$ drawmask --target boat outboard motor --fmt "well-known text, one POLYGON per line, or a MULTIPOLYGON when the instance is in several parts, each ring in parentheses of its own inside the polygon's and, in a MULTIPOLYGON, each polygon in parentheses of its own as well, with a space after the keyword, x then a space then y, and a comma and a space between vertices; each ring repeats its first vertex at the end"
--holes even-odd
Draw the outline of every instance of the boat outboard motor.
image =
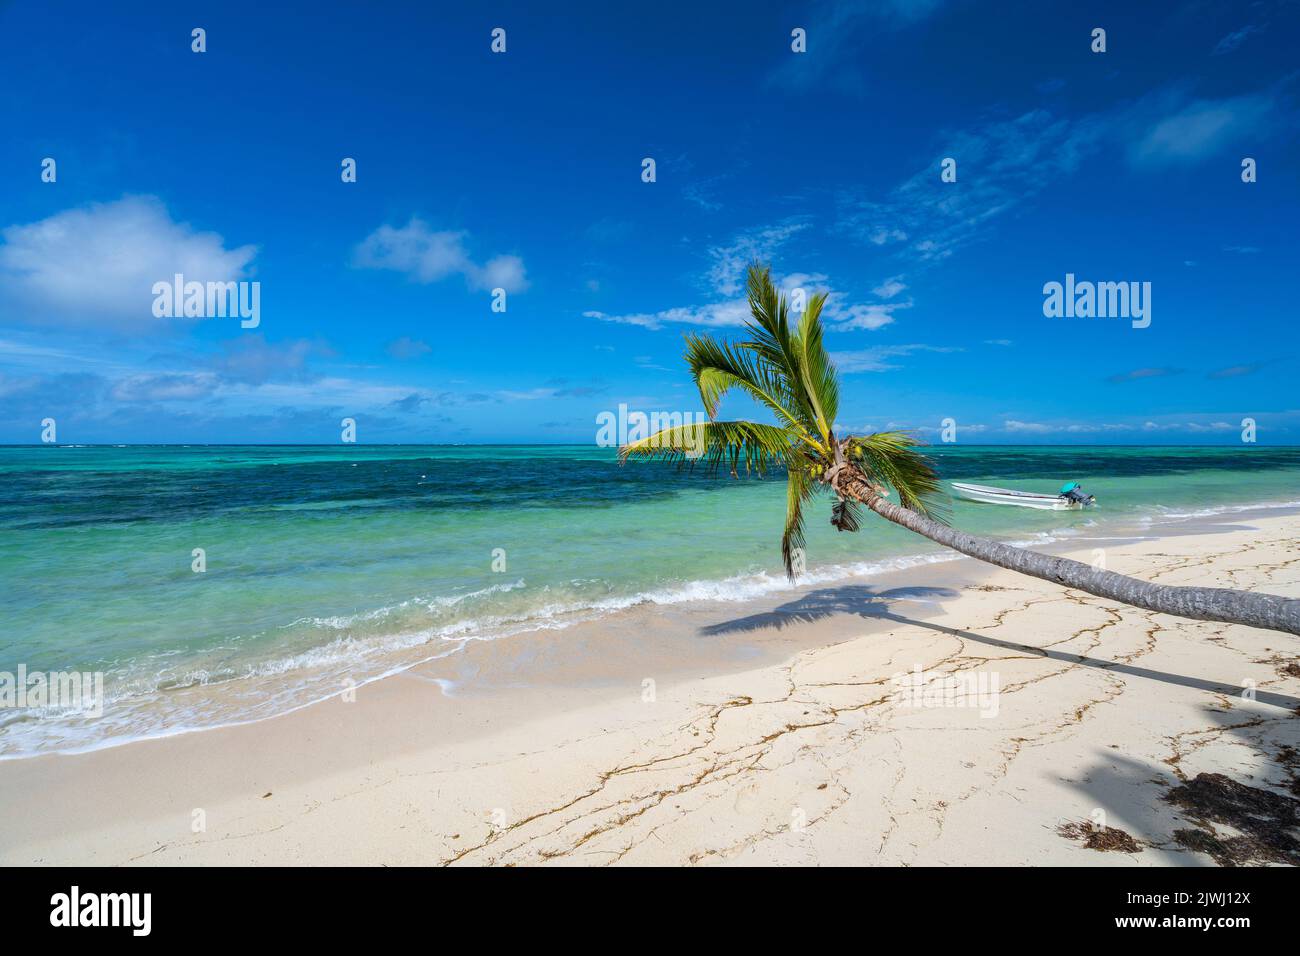
POLYGON ((1060 497, 1064 498, 1073 503, 1079 504, 1083 506, 1092 505, 1095 501, 1095 497, 1084 493, 1079 482, 1067 482, 1061 489, 1059 493, 1060 497))

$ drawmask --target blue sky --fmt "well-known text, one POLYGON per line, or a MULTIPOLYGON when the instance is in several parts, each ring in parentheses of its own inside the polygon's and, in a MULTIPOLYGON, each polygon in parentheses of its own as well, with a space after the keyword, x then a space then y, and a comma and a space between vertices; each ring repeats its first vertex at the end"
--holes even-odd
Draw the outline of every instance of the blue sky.
MULTIPOLYGON (((0 442, 35 443, 48 416, 64 442, 338 442, 341 417, 354 417, 360 442, 593 442, 601 410, 694 411, 701 407, 680 358, 683 332, 739 333, 744 264, 762 258, 786 287, 829 292, 827 340, 844 374, 841 429, 913 428, 929 439, 951 417, 963 442, 1239 442, 1242 418, 1256 419, 1260 443, 1300 442, 1294 342, 1298 149, 1297 3, 1088 4, 963 2, 626 4, 375 3, 278 9, 248 2, 107 4, 0 1, 0 182, 0 442), (1126 319, 1045 318, 1042 287, 1070 273, 1082 280, 1151 282, 1151 326, 1137 329, 1126 319), (236 318, 156 318, 152 285, 179 272, 196 280, 260 282, 260 325, 245 330, 236 318), (1258 182, 1242 183, 1242 158, 1257 160, 1258 182), (492 28, 506 29, 506 53, 490 52, 492 28), (357 182, 340 181, 343 158, 357 160, 357 182), (957 182, 940 181, 943 158, 957 160, 957 182), (791 51, 792 29, 807 30, 807 53, 791 51), (191 51, 193 27, 206 29, 207 52, 191 51), (1106 29, 1106 53, 1091 52, 1093 28, 1106 29), (506 289, 506 312, 492 312, 492 288, 506 289), (656 182, 642 182, 643 158, 656 159, 656 182), (56 160, 56 182, 41 181, 45 157, 56 160)), ((760 415, 738 398, 724 403, 721 417, 760 415)))

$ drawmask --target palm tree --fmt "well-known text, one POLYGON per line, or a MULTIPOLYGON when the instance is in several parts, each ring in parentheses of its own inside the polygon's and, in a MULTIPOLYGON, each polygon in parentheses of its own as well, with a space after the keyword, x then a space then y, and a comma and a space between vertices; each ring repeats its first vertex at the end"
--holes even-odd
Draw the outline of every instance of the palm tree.
POLYGON ((933 506, 941 488, 936 472, 910 435, 895 431, 840 437, 834 433, 839 394, 837 373, 824 347, 820 314, 826 295, 812 296, 795 329, 790 322, 787 299, 774 288, 768 268, 753 265, 748 272, 748 298, 753 320, 746 323, 749 340, 727 344, 707 335, 687 334, 685 355, 710 420, 706 423, 668 428, 620 448, 620 461, 641 456, 693 464, 703 462, 712 472, 725 465, 733 476, 740 466, 760 473, 782 466, 787 474, 787 512, 781 548, 787 573, 793 582, 803 558, 804 505, 821 490, 834 493, 831 522, 840 531, 858 531, 862 505, 888 520, 970 557, 1102 597, 1145 609, 1193 619, 1228 622, 1300 634, 1300 600, 1233 589, 1159 585, 1071 560, 1019 548, 950 528, 933 506), (715 420, 721 398, 737 388, 773 413, 777 424, 715 420), (899 503, 888 500, 892 487, 899 503))

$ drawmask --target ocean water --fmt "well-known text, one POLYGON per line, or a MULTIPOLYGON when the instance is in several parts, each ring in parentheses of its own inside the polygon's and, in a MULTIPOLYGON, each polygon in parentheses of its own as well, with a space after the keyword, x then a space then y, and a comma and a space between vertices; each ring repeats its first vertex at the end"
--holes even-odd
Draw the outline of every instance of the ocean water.
MULTIPOLYGON (((736 600, 787 587, 778 552, 784 513, 784 477, 717 479, 651 462, 619 467, 611 450, 583 446, 29 446, 0 448, 0 621, 0 670, 103 672, 106 703, 101 717, 0 707, 0 758, 86 748, 278 714, 427 658, 454 653, 470 640, 508 640, 512 634, 548 628, 559 642, 568 626, 639 603, 736 600), (202 548, 207 570, 195 573, 193 551, 202 548)), ((963 529, 1028 544, 1139 527, 1244 508, 1300 506, 1300 449, 1260 447, 1080 447, 936 446, 930 450, 944 479, 1054 492, 1064 480, 1081 480, 1100 506, 1087 512, 1051 512, 954 501, 949 518, 963 529)), ((828 525, 830 499, 821 499, 807 514, 809 583, 840 580, 945 557, 943 550, 870 514, 858 534, 840 534, 828 525)))

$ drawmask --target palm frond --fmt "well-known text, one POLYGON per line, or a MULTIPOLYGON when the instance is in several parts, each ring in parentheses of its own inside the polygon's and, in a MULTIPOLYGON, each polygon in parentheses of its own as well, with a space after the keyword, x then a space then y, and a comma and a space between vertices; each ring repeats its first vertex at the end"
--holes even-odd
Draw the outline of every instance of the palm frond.
POLYGON ((824 439, 828 439, 838 413, 839 392, 836 371, 824 347, 820 314, 826 299, 826 293, 819 293, 810 299, 801 318, 796 340, 798 364, 803 385, 808 394, 808 402, 818 419, 820 433, 824 439))
POLYGON ((747 474, 753 470, 763 475, 774 466, 786 465, 792 458, 797 437, 788 428, 743 421, 728 422, 707 422, 668 428, 621 447, 619 451, 620 463, 634 457, 664 460, 693 467, 701 463, 712 473, 725 465, 731 474, 738 474, 742 464, 747 474))
POLYGON ((799 431, 808 432, 808 426, 792 396, 787 378, 762 358, 747 353, 742 346, 734 346, 702 334, 687 334, 686 338, 686 359, 698 388, 706 411, 711 419, 716 416, 722 397, 733 388, 739 388, 760 404, 771 410, 780 422, 799 431))
POLYGON ((859 504, 855 500, 837 497, 832 508, 831 524, 842 532, 855 532, 859 530, 861 513, 859 504))
POLYGON ((788 579, 793 583, 802 567, 805 544, 802 505, 817 492, 818 486, 809 473, 807 462, 796 459, 789 464, 787 487, 787 513, 781 545, 782 556, 788 579))
POLYGON ((942 493, 939 478, 928 458, 914 449, 921 443, 906 432, 889 431, 853 438, 847 451, 851 460, 857 464, 876 482, 891 487, 898 493, 900 505, 940 521, 946 520, 937 500, 942 493))
POLYGON ((805 424, 806 429, 826 440, 829 433, 829 425, 820 414, 813 400, 803 372, 802 352, 798 332, 790 329, 788 299, 779 293, 772 281, 769 267, 755 263, 750 266, 747 276, 747 295, 753 320, 745 323, 752 340, 740 344, 740 348, 752 353, 777 373, 787 386, 789 404, 805 424))
POLYGON ((788 304, 785 298, 778 293, 771 279, 770 268, 754 263, 749 268, 747 274, 747 296, 753 321, 746 324, 754 339, 747 346, 763 355, 774 365, 789 373, 795 371, 789 362, 793 354, 788 316, 788 304))

